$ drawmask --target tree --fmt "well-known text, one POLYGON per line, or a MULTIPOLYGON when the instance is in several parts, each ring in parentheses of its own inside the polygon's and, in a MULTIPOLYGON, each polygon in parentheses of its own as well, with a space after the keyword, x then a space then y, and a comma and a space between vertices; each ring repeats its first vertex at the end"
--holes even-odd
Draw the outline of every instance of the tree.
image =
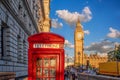
POLYGON ((116 55, 116 58, 119 62, 120 60, 120 50, 116 50, 118 51, 115 51, 116 55))
POLYGON ((112 51, 108 52, 108 61, 120 61, 120 45, 117 47, 118 48, 112 51))

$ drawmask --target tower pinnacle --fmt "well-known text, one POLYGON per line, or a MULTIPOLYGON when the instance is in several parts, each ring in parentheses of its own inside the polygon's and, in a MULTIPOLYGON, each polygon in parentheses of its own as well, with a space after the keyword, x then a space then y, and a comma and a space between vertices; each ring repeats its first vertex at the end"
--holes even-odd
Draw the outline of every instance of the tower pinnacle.
POLYGON ((82 32, 82 26, 80 22, 80 19, 79 16, 76 24, 76 28, 77 30, 81 30, 82 32))

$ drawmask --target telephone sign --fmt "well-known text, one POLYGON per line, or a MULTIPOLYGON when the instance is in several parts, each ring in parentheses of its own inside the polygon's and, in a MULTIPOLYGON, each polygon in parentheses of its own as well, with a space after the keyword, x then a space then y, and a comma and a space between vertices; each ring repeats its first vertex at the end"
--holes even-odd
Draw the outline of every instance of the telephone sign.
POLYGON ((59 44, 35 44, 34 43, 33 48, 59 48, 59 44))
POLYGON ((45 33, 41 33, 33 35, 28 38, 29 45, 28 56, 28 80, 64 80, 64 38, 62 36, 52 33, 47 33, 43 32, 45 33))

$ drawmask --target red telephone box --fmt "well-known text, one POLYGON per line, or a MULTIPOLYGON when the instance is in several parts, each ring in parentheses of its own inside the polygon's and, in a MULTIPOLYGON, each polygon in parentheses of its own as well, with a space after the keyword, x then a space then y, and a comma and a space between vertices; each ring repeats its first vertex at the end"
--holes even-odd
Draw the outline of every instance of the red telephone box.
POLYGON ((62 36, 52 33, 41 33, 33 35, 28 38, 29 45, 28 56, 28 80, 64 80, 64 48, 63 50, 64 46, 64 38, 62 36))

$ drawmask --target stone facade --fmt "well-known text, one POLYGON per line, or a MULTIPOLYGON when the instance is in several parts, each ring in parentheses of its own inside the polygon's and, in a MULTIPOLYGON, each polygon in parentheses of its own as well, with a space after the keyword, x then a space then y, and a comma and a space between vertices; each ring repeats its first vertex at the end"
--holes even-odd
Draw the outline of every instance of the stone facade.
POLYGON ((50 12, 50 0, 39 0, 40 2, 39 4, 38 2, 39 9, 40 7, 39 11, 40 19, 39 17, 38 23, 39 27, 38 25, 39 32, 50 32, 51 25, 51 21, 49 16, 50 12))
POLYGON ((97 68, 99 67, 99 63, 103 63, 108 61, 108 59, 107 55, 103 56, 96 54, 90 54, 89 56, 85 54, 84 57, 84 65, 87 65, 97 68))
POLYGON ((16 73, 16 77, 19 77, 27 75, 28 61, 28 44, 27 40, 28 36, 29 36, 36 33, 41 32, 43 30, 44 30, 42 25, 41 25, 43 21, 41 20, 44 20, 40 18, 44 18, 44 15, 42 11, 44 11, 43 6, 41 2, 43 1, 41 0, 0 0, 0 72, 14 72, 16 73))
POLYGON ((98 68, 99 67, 99 63, 105 62, 109 61, 108 60, 107 56, 102 56, 95 54, 90 54, 89 56, 84 53, 84 30, 83 32, 82 27, 79 20, 76 25, 76 28, 74 38, 75 49, 74 56, 74 62, 75 66, 82 65, 88 65, 89 63, 90 66, 98 68))
POLYGON ((49 17, 50 10, 50 6, 49 3, 50 5, 50 0, 43 0, 43 4, 44 8, 43 6, 44 10, 44 13, 45 17, 44 15, 43 25, 44 29, 42 30, 45 32, 50 32, 51 21, 49 17))

